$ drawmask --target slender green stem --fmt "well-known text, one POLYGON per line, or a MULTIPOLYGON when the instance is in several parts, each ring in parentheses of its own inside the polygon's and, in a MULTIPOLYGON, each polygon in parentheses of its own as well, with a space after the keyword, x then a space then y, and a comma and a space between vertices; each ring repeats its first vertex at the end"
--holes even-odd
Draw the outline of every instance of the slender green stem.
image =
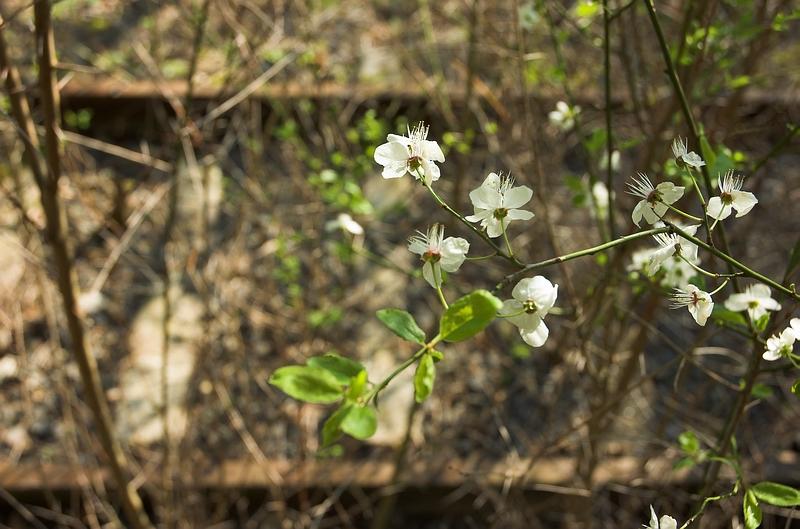
POLYGON ((701 516, 708 504, 712 502, 723 500, 738 494, 740 485, 740 481, 737 480, 734 485, 733 489, 729 492, 724 494, 705 498, 698 511, 681 526, 680 529, 686 529, 700 516, 701 516))
POLYGON ((411 356, 399 365, 385 378, 368 393, 364 401, 365 405, 374 400, 377 406, 377 398, 379 393, 395 378, 406 369, 417 361, 428 351, 433 350, 436 345, 442 340, 441 336, 437 334, 434 338, 424 345, 411 356))
POLYGON ((671 227, 661 227, 623 236, 611 241, 592 247, 524 266, 521 270, 506 276, 494 289, 496 291, 503 289, 517 278, 531 271, 551 265, 567 261, 588 255, 592 255, 610 248, 630 242, 648 236, 670 231, 671 227))
POLYGON ((470 257, 470 256, 465 257, 466 260, 471 260, 475 261, 489 259, 497 256, 499 254, 495 253, 492 253, 487 255, 481 256, 470 257))
POLYGON ((509 256, 513 258, 514 257, 513 250, 510 243, 506 230, 505 219, 500 219, 501 228, 502 234, 509 256))
POLYGON ((423 178, 422 183, 428 190, 439 205, 449 213, 455 217, 483 240, 502 258, 512 263, 516 266, 521 268, 525 265, 513 256, 507 254, 482 231, 473 224, 468 221, 451 207, 434 191, 432 187, 425 183, 423 178))
POLYGON ((441 288, 441 286, 437 286, 436 289, 437 294, 440 301, 445 309, 446 309, 450 308, 448 304, 441 288))
POLYGON ((720 286, 716 288, 716 289, 709 293, 710 297, 716 294, 720 291, 727 285, 731 278, 727 277, 720 286))
POLYGON ((667 222, 670 229, 682 237, 695 244, 703 248, 735 268, 741 271, 744 275, 757 280, 779 291, 795 300, 800 301, 800 294, 780 284, 766 276, 754 270, 727 254, 682 230, 673 224, 667 222))
POLYGON ((682 255, 679 255, 680 258, 687 263, 694 269, 698 272, 709 277, 716 278, 729 278, 737 276, 742 274, 742 272, 739 272, 731 274, 721 274, 717 273, 709 272, 700 267, 682 255))
POLYGON ((703 222, 703 219, 700 218, 685 212, 674 206, 669 204, 664 204, 671 210, 686 218, 695 222, 703 222))

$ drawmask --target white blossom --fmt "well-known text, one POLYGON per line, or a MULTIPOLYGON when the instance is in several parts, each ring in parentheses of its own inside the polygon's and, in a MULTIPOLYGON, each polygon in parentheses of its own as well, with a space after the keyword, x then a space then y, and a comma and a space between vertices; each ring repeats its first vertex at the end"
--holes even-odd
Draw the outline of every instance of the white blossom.
POLYGON ((562 130, 567 131, 571 129, 575 124, 575 119, 581 110, 581 107, 577 105, 570 107, 565 101, 558 101, 556 104, 556 110, 549 112, 548 116, 550 123, 562 130))
POLYGON ((679 137, 672 142, 672 150, 677 162, 686 164, 687 165, 698 169, 706 164, 698 154, 692 151, 688 151, 687 141, 679 137))
POLYGON ((647 529, 677 529, 677 521, 673 518, 667 515, 663 515, 659 520, 656 514, 651 505, 650 507, 651 517, 649 524, 644 526, 647 529))
MULTIPOLYGON (((698 247, 693 243, 681 237, 677 234, 672 234, 660 233, 653 236, 659 246, 651 255, 648 267, 648 272, 652 275, 656 273, 667 259, 671 257, 678 259, 684 258, 691 263, 696 263, 698 260, 698 247)), ((682 227, 683 231, 691 235, 695 234, 698 226, 693 226, 682 227)))
POLYGON ((648 224, 653 224, 659 221, 668 210, 668 206, 674 203, 681 198, 684 192, 684 187, 676 186, 670 182, 663 182, 654 187, 646 174, 639 172, 637 176, 632 178, 632 183, 628 183, 629 193, 642 199, 635 207, 632 213, 632 220, 638 227, 643 217, 648 224))
POLYGON ((684 288, 676 288, 671 298, 671 308, 676 308, 687 307, 690 313, 698 325, 705 326, 707 319, 711 315, 714 304, 710 294, 691 284, 687 284, 684 288))
POLYGON ((549 335, 549 331, 543 319, 554 306, 557 296, 558 285, 554 285, 543 276, 536 276, 532 278, 526 278, 519 281, 512 291, 512 299, 505 300, 499 312, 500 316, 507 316, 508 320, 519 328, 519 332, 523 340, 533 347, 540 347, 545 343, 549 335))
POLYGON ((754 194, 750 192, 741 191, 742 186, 744 181, 743 177, 734 175, 733 171, 729 170, 726 174, 718 179, 718 186, 720 190, 720 196, 710 198, 707 205, 707 212, 708 216, 721 221, 731 215, 732 210, 736 210, 736 218, 742 217, 750 211, 758 202, 754 194))
POLYGON ((353 235, 362 235, 364 231, 363 227, 357 222, 347 213, 340 213, 335 220, 327 222, 325 226, 327 231, 332 231, 338 229, 340 229, 353 235))
POLYGON ((466 217, 469 222, 480 222, 481 227, 486 229, 487 235, 492 238, 500 236, 511 221, 516 220, 529 220, 535 215, 529 211, 517 209, 529 202, 534 192, 526 185, 514 187, 514 179, 508 175, 502 176, 492 172, 485 179, 483 183, 469 194, 470 199, 474 208, 474 214, 466 217))
POLYGON ((427 139, 429 128, 420 122, 414 129, 408 129, 407 136, 391 134, 387 135, 387 142, 377 147, 374 153, 374 158, 377 163, 383 166, 382 176, 387 179, 403 177, 407 172, 416 178, 420 180, 420 172, 424 180, 424 184, 429 185, 440 178, 440 169, 434 162, 444 162, 444 155, 437 142, 427 139))
POLYGON ((800 318, 794 318, 790 321, 790 325, 789 327, 794 333, 797 340, 800 340, 800 318))
POLYGON ((747 287, 743 293, 732 294, 724 304, 727 309, 733 311, 737 312, 746 310, 750 316, 752 320, 756 321, 769 311, 776 311, 781 309, 781 305, 775 300, 771 298, 771 291, 769 287, 761 283, 757 283, 747 287))
POLYGON ((469 243, 463 238, 450 237, 444 238, 444 227, 439 224, 435 224, 428 229, 426 235, 420 232, 409 239, 408 249, 413 253, 420 255, 423 261, 423 278, 434 288, 441 288, 443 280, 442 270, 449 273, 456 272, 464 261, 469 248, 469 243))
POLYGON ((600 181, 596 181, 592 187, 591 192, 593 197, 592 212, 595 217, 602 220, 608 218, 608 210, 610 194, 605 184, 600 181))
POLYGON ((767 339, 766 348, 762 356, 763 360, 772 361, 777 360, 784 356, 788 356, 793 350, 794 343, 797 339, 795 331, 792 327, 786 327, 781 333, 774 335, 767 339))

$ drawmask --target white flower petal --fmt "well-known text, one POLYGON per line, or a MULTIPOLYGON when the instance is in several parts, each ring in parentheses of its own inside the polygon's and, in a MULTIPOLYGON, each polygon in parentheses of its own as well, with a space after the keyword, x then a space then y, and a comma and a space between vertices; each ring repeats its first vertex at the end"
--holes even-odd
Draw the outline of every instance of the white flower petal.
POLYGON ((685 188, 681 186, 676 186, 671 182, 662 182, 656 186, 656 189, 662 202, 666 204, 672 204, 678 200, 683 196, 685 188))
POLYGON ((441 246, 441 257, 440 264, 443 270, 450 273, 457 271, 465 259, 469 249, 469 244, 464 238, 448 237, 443 242, 441 246))
POLYGON ((758 202, 758 201, 754 194, 750 192, 738 191, 731 191, 732 203, 732 207, 737 211, 736 218, 746 215, 758 202))
POLYGON ((408 147, 412 145, 412 142, 410 138, 402 135, 388 134, 387 139, 388 142, 394 142, 402 144, 406 149, 406 154, 408 154, 408 147))
POLYGON ((518 208, 530 201, 533 193, 532 189, 527 186, 519 186, 508 190, 505 194, 502 206, 509 209, 518 208))
POLYGON ((482 224, 485 227, 487 234, 490 238, 494 238, 498 237, 502 235, 502 229, 500 221, 492 216, 489 216, 484 220, 482 224))
POLYGON ((731 205, 724 205, 720 197, 712 197, 708 202, 706 210, 709 217, 719 220, 723 220, 731 214, 732 210, 731 205))
POLYGON ((539 325, 532 329, 526 329, 520 328, 519 331, 521 337, 527 344, 533 347, 540 347, 545 343, 549 335, 549 331, 543 320, 539 319, 539 325))
POLYGON ((510 221, 513 220, 529 220, 534 217, 534 213, 524 210, 516 209, 512 209, 507 212, 506 220, 510 221))
POLYGON ((374 159, 378 164, 386 166, 395 162, 403 162, 404 166, 407 163, 409 152, 407 147, 398 141, 391 141, 378 146, 375 150, 374 155, 374 159))
POLYGON ((426 261, 423 266, 423 276, 426 281, 434 288, 441 287, 442 281, 441 270, 438 263, 433 263, 430 261, 426 261))
POLYGON ((445 161, 445 157, 441 149, 436 141, 428 140, 423 140, 421 146, 421 154, 423 158, 433 161, 441 163, 445 161))

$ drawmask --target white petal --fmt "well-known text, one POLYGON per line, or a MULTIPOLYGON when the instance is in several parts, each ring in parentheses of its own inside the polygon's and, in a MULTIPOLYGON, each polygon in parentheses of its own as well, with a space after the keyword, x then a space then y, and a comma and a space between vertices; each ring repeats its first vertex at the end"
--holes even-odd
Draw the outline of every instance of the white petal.
POLYGON ((723 220, 728 217, 731 213, 731 205, 723 205, 722 201, 720 197, 713 197, 708 201, 707 208, 707 215, 712 218, 719 220, 723 220))
POLYGON ((743 216, 749 212, 758 202, 757 199, 753 193, 741 191, 733 191, 731 194, 733 200, 732 207, 737 211, 736 218, 743 216))
POLYGON ((493 211, 488 209, 482 209, 475 207, 475 214, 464 218, 470 222, 477 222, 482 221, 492 215, 493 211))
POLYGON ((441 271, 438 263, 434 263, 427 261, 423 266, 423 277, 433 288, 437 288, 441 286, 442 282, 441 271))
POLYGON ((735 312, 739 312, 747 310, 751 298, 748 294, 736 293, 738 294, 733 294, 725 301, 724 305, 727 309, 735 312))
POLYGON ((501 207, 501 196, 498 190, 488 186, 483 185, 469 193, 469 196, 472 203, 475 208, 490 209, 492 210, 501 207))
POLYGON ((516 209, 508 210, 506 218, 508 221, 515 220, 528 220, 534 217, 534 213, 524 210, 516 209))
POLYGON ((638 202, 634 208, 632 214, 632 220, 637 227, 639 227, 642 219, 644 208, 647 207, 647 201, 643 200, 638 202))
POLYGON ((683 196, 685 187, 677 186, 670 182, 662 182, 655 187, 662 201, 666 204, 672 204, 678 200, 683 196))
POLYGON ((387 139, 388 142, 396 142, 401 144, 406 147, 406 152, 408 152, 408 147, 412 144, 411 139, 405 136, 393 134, 388 134, 387 139))
POLYGON ((480 187, 487 187, 491 188, 495 190, 499 190, 500 185, 501 181, 501 177, 497 173, 491 172, 486 177, 480 187))
POLYGON ((669 516, 665 515, 660 518, 659 523, 658 529, 677 529, 677 523, 675 519, 669 516))
POLYGON ((520 313, 523 309, 522 303, 515 299, 508 299, 503 301, 503 306, 499 309, 498 314, 503 316, 507 316, 511 314, 515 314, 520 313))
POLYGON ((648 275, 655 275, 661 267, 664 261, 675 253, 675 248, 673 244, 668 246, 659 248, 652 253, 648 266, 648 275))
POLYGON ((790 327, 794 334, 796 340, 800 340, 800 318, 793 318, 790 322, 790 327))
POLYGON ((421 146, 421 154, 423 158, 437 162, 444 162, 445 160, 444 154, 436 141, 428 140, 423 140, 421 146))
POLYGON ((533 193, 532 189, 527 186, 520 186, 508 190, 505 194, 503 202, 503 207, 510 209, 513 208, 518 208, 530 201, 533 193))
POLYGON ((516 299, 524 302, 531 299, 544 314, 553 306, 557 297, 557 285, 553 285, 550 281, 543 276, 535 276, 535 277, 522 279, 514 288, 511 295, 516 299))
POLYGON ((485 218, 484 222, 487 234, 490 238, 494 238, 499 237, 502 233, 502 229, 500 221, 492 216, 485 218))
MULTIPOLYGON (((645 201, 642 211, 645 221, 649 224, 653 224, 661 220, 661 215, 657 214, 657 213, 651 205, 645 201)), ((667 207, 660 203, 655 205, 656 207, 661 206, 665 211, 667 207)))
POLYGON ((713 302, 702 299, 696 304, 692 304, 688 305, 689 312, 700 326, 705 326, 706 322, 712 311, 714 306, 713 302))
POLYGON ((406 162, 393 162, 385 166, 382 172, 382 177, 386 179, 390 179, 397 178, 401 177, 405 175, 407 171, 407 167, 406 162))
POLYGON ((374 155, 374 160, 379 164, 385 166, 397 162, 402 162, 406 165, 409 155, 408 148, 399 142, 391 141, 378 146, 375 150, 374 155))
POLYGON ((463 238, 448 237, 443 242, 441 246, 441 255, 440 266, 447 272, 453 272, 457 271, 465 259, 469 248, 469 243, 463 238))
POLYGON ((532 329, 524 329, 520 328, 519 332, 524 341, 532 347, 540 347, 545 343, 549 335, 549 331, 543 320, 540 320, 539 325, 532 329))

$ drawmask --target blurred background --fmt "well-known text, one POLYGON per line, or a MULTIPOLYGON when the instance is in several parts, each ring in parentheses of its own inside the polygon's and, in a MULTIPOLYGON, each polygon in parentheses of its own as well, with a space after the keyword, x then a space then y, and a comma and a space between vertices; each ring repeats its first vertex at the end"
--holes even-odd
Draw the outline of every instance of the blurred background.
MULTIPOLYGON (((134 485, 158 527, 375 527, 635 527, 649 519, 648 504, 683 521, 690 515, 704 476, 695 446, 714 446, 751 354, 747 342, 717 326, 697 327, 685 311, 669 311, 662 297, 668 286, 637 273, 631 257, 651 240, 541 271, 559 286, 559 315, 549 316, 550 340, 541 350, 524 345, 515 327, 499 322, 465 344, 447 345, 433 395, 422 407, 414 404, 410 372, 398 377, 380 398, 378 433, 366 443, 345 438, 334 453, 319 454, 319 433, 330 409, 289 399, 266 381, 275 368, 331 351, 362 361, 376 382, 414 351, 385 330, 373 313, 384 307, 406 308, 427 331, 437 326, 438 298, 419 275, 420 263, 406 248, 407 238, 435 221, 471 242, 470 256, 488 255, 492 250, 442 211, 413 179, 383 180, 372 153, 386 138, 424 120, 447 156, 436 189, 458 212, 473 213, 467 195, 492 171, 504 171, 534 190, 532 222, 511 225, 511 242, 522 260, 529 263, 597 244, 608 238, 608 145, 606 110, 612 119, 611 175, 616 234, 634 231, 625 181, 637 171, 680 182, 669 144, 689 132, 667 77, 658 42, 643 2, 609 0, 609 98, 605 96, 603 4, 597 1, 389 0, 63 0, 51 3, 57 85, 61 103, 61 200, 83 324, 134 485)), ((44 228, 46 220, 5 90, 0 105, 0 517, 3 527, 126 527, 75 361, 44 228)), ((754 213, 732 225, 727 238, 736 257, 780 281, 797 235, 800 151, 795 133, 800 114, 800 7, 792 0, 657 1, 659 17, 691 106, 714 154, 711 176, 734 168, 760 200, 754 213)), ((800 409, 786 369, 762 373, 737 435, 743 463, 753 477, 800 484, 800 409)), ((44 125, 32 1, 3 0, 1 33, 37 125, 44 125)), ((446 288, 452 298, 476 288, 491 288, 514 269, 501 260, 467 262, 446 288)), ((704 520, 707 527, 741 527, 741 505, 722 502, 704 520)), ((791 527, 790 508, 766 510, 764 527, 791 527)))

